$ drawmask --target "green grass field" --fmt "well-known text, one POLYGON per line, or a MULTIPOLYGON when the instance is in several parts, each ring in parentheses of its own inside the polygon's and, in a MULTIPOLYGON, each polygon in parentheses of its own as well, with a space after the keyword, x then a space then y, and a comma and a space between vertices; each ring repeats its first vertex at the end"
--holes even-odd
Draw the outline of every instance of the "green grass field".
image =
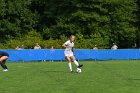
MULTIPOLYGON (((0 71, 0 93, 140 93, 140 61, 136 60, 138 61, 98 61, 80 62, 85 65, 84 66, 82 70, 83 71, 81 74, 73 73, 69 73, 68 70, 67 63, 65 62, 56 62, 52 63, 48 62, 40 62, 20 63, 7 63, 9 70, 8 72, 4 72, 0 71)), ((74 64, 73 67, 75 67, 74 64)))

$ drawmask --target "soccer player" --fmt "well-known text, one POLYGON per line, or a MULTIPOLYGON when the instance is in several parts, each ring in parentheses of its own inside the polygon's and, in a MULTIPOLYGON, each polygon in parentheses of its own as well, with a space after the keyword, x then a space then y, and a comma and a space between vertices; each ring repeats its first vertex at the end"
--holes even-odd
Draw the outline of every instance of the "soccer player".
POLYGON ((6 61, 9 57, 9 54, 5 52, 1 51, 0 52, 0 64, 3 69, 4 72, 8 71, 8 69, 6 65, 5 66, 6 61))
POLYGON ((68 65, 71 73, 73 71, 72 68, 71 61, 75 63, 74 64, 78 67, 76 68, 80 68, 84 65, 80 65, 76 60, 74 54, 74 46, 75 36, 73 35, 71 35, 69 40, 62 45, 65 49, 65 52, 64 50, 65 57, 68 62, 68 65))

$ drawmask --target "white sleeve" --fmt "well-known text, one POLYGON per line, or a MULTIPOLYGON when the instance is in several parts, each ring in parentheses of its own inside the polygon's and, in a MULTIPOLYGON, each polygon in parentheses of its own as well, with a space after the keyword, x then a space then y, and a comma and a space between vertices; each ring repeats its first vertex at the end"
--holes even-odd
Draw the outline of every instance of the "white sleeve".
POLYGON ((64 45, 68 45, 69 41, 68 41, 64 43, 64 45))

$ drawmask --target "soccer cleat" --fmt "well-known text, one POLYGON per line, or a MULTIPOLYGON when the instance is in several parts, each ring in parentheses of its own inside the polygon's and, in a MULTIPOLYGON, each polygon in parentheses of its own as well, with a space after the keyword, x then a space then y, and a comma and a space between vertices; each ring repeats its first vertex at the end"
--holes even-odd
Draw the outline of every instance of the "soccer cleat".
POLYGON ((9 70, 7 69, 3 69, 3 72, 7 72, 9 70))
POLYGON ((83 67, 83 64, 81 64, 76 68, 80 68, 83 67))

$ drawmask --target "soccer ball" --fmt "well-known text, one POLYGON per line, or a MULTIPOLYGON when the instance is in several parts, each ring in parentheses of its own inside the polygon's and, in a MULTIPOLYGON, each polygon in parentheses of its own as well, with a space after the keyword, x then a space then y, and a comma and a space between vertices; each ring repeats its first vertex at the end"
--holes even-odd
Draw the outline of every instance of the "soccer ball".
POLYGON ((81 73, 83 71, 79 68, 77 68, 76 72, 79 73, 81 73))

